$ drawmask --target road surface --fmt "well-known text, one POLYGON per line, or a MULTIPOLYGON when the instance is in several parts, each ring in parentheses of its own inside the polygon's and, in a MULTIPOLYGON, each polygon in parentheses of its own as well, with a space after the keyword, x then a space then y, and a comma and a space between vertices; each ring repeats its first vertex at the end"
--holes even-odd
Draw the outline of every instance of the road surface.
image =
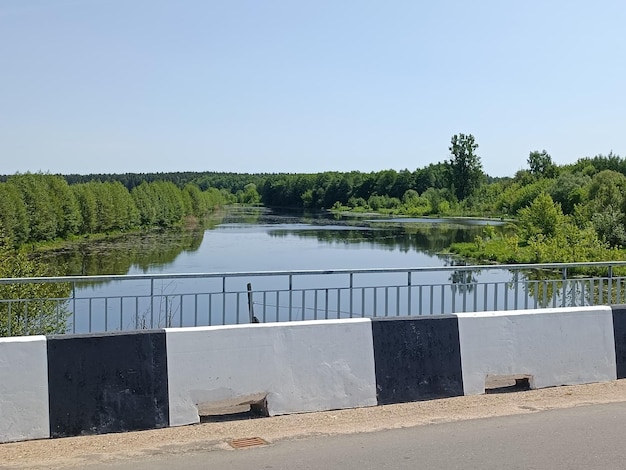
POLYGON ((346 470, 417 469, 481 469, 546 469, 559 470, 620 469, 626 467, 626 452, 623 439, 626 434, 626 402, 547 411, 532 414, 480 419, 359 434, 315 437, 285 440, 265 446, 238 450, 218 450, 154 456, 130 461, 88 466, 87 470, 142 470, 201 469, 256 470, 261 469, 284 470, 342 469, 346 470))
POLYGON ((215 468, 239 469, 388 468, 448 468, 452 469, 531 468, 626 468, 626 450, 622 450, 626 427, 626 379, 613 382, 518 392, 461 397, 412 403, 265 418, 225 421, 148 431, 0 444, 0 469, 84 468, 90 470, 116 469, 215 468), (235 451, 227 444, 232 438, 256 437, 266 439, 267 445, 235 451))

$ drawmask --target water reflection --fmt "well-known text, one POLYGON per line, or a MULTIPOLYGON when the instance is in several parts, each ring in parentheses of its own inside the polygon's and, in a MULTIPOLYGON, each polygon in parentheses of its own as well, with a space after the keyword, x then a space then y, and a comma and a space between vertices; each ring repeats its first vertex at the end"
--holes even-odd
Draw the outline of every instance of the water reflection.
MULTIPOLYGON (((453 292, 463 294, 472 293, 478 283, 478 278, 481 273, 481 269, 460 269, 452 272, 449 278, 453 292)), ((452 261, 449 265, 465 265, 462 262, 458 263, 452 261)))
MULTIPOLYGON (((451 243, 471 241, 485 229, 484 221, 447 219, 408 219, 363 217, 339 216, 324 212, 278 212, 263 208, 233 207, 212 217, 206 226, 199 229, 126 236, 115 240, 78 242, 66 249, 43 255, 46 262, 59 264, 68 275, 103 275, 137 273, 215 272, 239 271, 387 267, 398 267, 422 265, 441 266, 450 263, 449 256, 439 256, 451 243), (390 252, 405 255, 415 253, 418 257, 383 255, 390 252), (357 256, 354 252, 355 248, 361 251, 357 256)), ((495 231, 507 230, 505 226, 496 222, 495 231)))
POLYGON ((130 235, 118 240, 81 242, 64 249, 42 255, 45 262, 54 263, 62 266, 66 275, 104 275, 127 274, 134 266, 139 272, 148 273, 156 267, 169 265, 173 263, 181 253, 197 251, 203 241, 204 231, 200 230, 192 231, 183 230, 166 233, 155 233, 139 235, 130 235))
MULTIPOLYGON (((412 251, 433 254, 439 253, 449 247, 452 243, 473 241, 475 237, 483 233, 484 225, 472 224, 468 225, 452 224, 447 222, 409 223, 404 223, 361 221, 362 226, 336 226, 308 227, 304 230, 296 227, 289 227, 268 230, 268 236, 285 238, 289 236, 316 239, 319 243, 351 245, 364 245, 381 248, 388 250, 398 250, 404 253, 412 251)), ((496 231, 506 230, 504 226, 498 225, 496 231)))

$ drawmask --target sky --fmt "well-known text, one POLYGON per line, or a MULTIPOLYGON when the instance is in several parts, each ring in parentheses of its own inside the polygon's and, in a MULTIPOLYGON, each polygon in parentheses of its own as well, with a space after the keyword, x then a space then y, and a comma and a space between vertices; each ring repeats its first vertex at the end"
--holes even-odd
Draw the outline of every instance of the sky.
POLYGON ((197 171, 252 173, 347 171, 413 170, 450 159, 450 138, 457 133, 474 134, 484 171, 491 176, 511 176, 527 166, 529 152, 545 149, 559 165, 610 152, 626 158, 626 3, 622 0, 435 1, 391 0, 0 0, 0 174, 37 171, 64 174, 197 171))

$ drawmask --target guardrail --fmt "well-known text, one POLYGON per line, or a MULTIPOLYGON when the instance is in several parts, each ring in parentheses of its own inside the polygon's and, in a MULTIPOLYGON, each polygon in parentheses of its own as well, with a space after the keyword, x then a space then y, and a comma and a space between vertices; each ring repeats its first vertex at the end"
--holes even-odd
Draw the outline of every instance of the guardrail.
POLYGON ((76 333, 246 323, 253 321, 269 322, 336 318, 432 315, 462 312, 614 304, 626 302, 626 262, 596 262, 590 263, 464 266, 259 272, 88 276, 0 279, 0 336, 67 332, 76 333), (52 284, 63 294, 50 297, 36 294, 52 284))

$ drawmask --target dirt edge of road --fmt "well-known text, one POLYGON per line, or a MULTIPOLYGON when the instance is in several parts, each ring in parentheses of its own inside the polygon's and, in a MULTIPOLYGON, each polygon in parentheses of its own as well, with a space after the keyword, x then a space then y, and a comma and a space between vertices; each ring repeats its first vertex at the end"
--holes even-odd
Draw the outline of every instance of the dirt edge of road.
POLYGON ((233 439, 259 437, 271 444, 284 439, 295 439, 318 435, 347 434, 383 430, 489 417, 529 413, 546 410, 605 403, 626 401, 626 379, 612 382, 550 388, 545 389, 451 398, 373 407, 252 419, 212 422, 195 425, 136 432, 32 441, 0 444, 0 468, 23 469, 85 468, 92 464, 136 458, 146 455, 171 454, 226 449, 234 450, 228 443, 233 439))

